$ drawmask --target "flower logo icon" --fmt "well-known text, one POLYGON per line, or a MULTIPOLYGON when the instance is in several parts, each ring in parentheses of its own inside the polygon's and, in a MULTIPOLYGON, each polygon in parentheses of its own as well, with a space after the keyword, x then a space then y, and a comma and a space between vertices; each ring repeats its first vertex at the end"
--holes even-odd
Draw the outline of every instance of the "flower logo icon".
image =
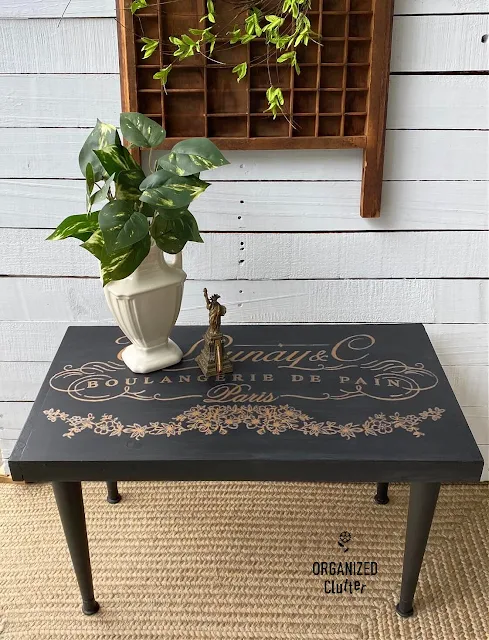
POLYGON ((352 538, 351 533, 347 531, 344 531, 340 533, 338 540, 338 545, 342 548, 344 552, 348 551, 347 543, 350 542, 351 538, 352 538))

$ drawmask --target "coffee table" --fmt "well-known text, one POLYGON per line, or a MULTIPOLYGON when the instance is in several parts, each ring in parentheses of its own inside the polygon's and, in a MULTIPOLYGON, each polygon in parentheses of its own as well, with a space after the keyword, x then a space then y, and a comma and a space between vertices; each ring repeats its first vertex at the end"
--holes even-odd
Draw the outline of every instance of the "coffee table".
POLYGON ((128 341, 117 327, 69 327, 9 461, 13 479, 31 482, 51 481, 80 590, 84 614, 91 615, 100 609, 94 597, 81 485, 82 481, 107 481, 109 502, 119 502, 117 480, 229 480, 335 482, 377 482, 376 502, 388 503, 388 482, 410 482, 410 495, 401 592, 396 611, 405 618, 413 614, 413 600, 441 483, 479 481, 483 466, 482 457, 422 324, 397 325, 281 325, 225 327, 227 347, 235 372, 209 380, 202 376, 194 360, 200 351, 205 327, 176 327, 172 336, 186 353, 180 365, 148 375, 132 374, 119 357, 128 341))

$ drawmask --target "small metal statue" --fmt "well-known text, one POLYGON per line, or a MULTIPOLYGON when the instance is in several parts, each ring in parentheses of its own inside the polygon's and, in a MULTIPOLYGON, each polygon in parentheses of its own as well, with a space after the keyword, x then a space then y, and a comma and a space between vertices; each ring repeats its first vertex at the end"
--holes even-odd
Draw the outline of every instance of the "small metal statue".
POLYGON ((204 294, 207 308, 209 311, 209 327, 204 336, 204 346, 201 353, 196 357, 196 361, 205 376, 208 377, 215 376, 222 373, 228 373, 232 372, 232 365, 224 348, 224 337, 221 331, 221 319, 226 313, 226 307, 218 302, 220 296, 216 294, 209 296, 206 288, 204 288, 204 294))

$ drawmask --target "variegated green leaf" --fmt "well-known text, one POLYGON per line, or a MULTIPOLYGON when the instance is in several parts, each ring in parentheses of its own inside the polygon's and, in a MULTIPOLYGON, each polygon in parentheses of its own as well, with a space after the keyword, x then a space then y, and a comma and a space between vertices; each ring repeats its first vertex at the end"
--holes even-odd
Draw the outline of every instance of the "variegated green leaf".
POLYGON ((188 241, 203 242, 199 232, 196 220, 188 210, 184 209, 178 212, 178 215, 174 215, 174 211, 167 212, 161 211, 154 219, 151 229, 151 234, 159 248, 168 253, 174 254, 180 252, 188 241))
MULTIPOLYGON (((174 175, 185 176, 185 170, 177 166, 175 160, 177 159, 168 152, 157 159, 156 166, 161 170, 163 170, 174 175)), ((195 171, 194 174, 200 173, 199 171, 195 171)), ((187 175, 192 175, 191 173, 187 175)))
POLYGON ((115 200, 107 204, 99 213, 98 219, 99 225, 103 235, 107 253, 111 254, 128 247, 142 240, 148 233, 148 222, 147 217, 140 212, 135 210, 132 202, 121 200, 115 200))
POLYGON ((190 236, 189 240, 199 243, 203 243, 204 242, 200 234, 197 222, 195 218, 189 210, 184 214, 190 229, 190 236))
POLYGON ((169 153, 159 158, 158 165, 160 168, 180 176, 186 176, 195 174, 205 170, 210 170, 225 165, 229 163, 216 146, 209 140, 205 138, 192 138, 177 143, 169 153))
POLYGON ((71 237, 86 241, 98 227, 96 216, 84 214, 70 216, 63 220, 58 226, 53 233, 46 238, 48 240, 59 240, 71 237))
POLYGON ((91 253, 100 261, 101 261, 104 256, 108 257, 105 250, 105 246, 102 233, 100 229, 98 229, 92 233, 87 240, 84 241, 81 246, 91 253))
POLYGON ((131 171, 121 171, 116 178, 116 186, 115 190, 116 198, 122 200, 127 200, 138 201, 141 195, 141 192, 138 186, 136 186, 140 178, 139 172, 131 171))
POLYGON ((194 175, 183 177, 174 177, 166 182, 165 186, 171 191, 179 193, 189 193, 193 200, 204 192, 210 185, 208 182, 201 180, 194 175))
POLYGON ((116 190, 116 198, 126 200, 138 200, 140 195, 139 184, 144 180, 145 176, 143 171, 124 146, 112 145, 95 152, 106 172, 115 176, 116 190))
POLYGON ((153 148, 159 146, 165 138, 166 134, 164 129, 155 121, 139 113, 127 112, 129 113, 121 113, 120 120, 120 124, 123 137, 135 146, 145 148, 153 148))
POLYGON ((152 206, 147 203, 140 202, 140 210, 142 214, 148 217, 153 217, 156 213, 156 209, 152 206))
POLYGON ((99 229, 85 242, 81 245, 99 259, 100 263, 103 282, 104 287, 110 282, 122 279, 132 274, 148 254, 151 246, 151 240, 149 234, 134 244, 112 254, 108 254, 106 250, 102 233, 99 229))
POLYGON ((142 169, 133 158, 126 147, 113 144, 101 149, 93 151, 100 161, 102 165, 109 175, 115 174, 115 181, 118 182, 118 177, 121 172, 124 172, 124 181, 132 183, 137 187, 144 180, 145 175, 142 169))
POLYGON ((175 208, 177 209, 187 207, 193 199, 193 195, 189 190, 177 188, 172 188, 176 185, 164 185, 157 188, 145 190, 140 197, 141 201, 149 204, 157 208, 175 208))
MULTIPOLYGON (((202 194, 208 187, 209 183, 199 179, 198 175, 193 175, 184 177, 176 176, 163 170, 160 170, 149 176, 141 183, 140 188, 146 192, 156 189, 160 189, 160 194, 171 199, 175 194, 186 193, 190 195, 192 200, 202 194), (161 190, 164 187, 166 191, 161 190)), ((154 206, 167 206, 158 203, 158 205, 155 200, 154 206)), ((185 206, 189 203, 182 204, 178 206, 185 206)))
POLYGON ((161 169, 156 171, 145 178, 139 186, 141 191, 148 189, 156 188, 165 184, 170 178, 174 178, 175 174, 165 170, 161 169))
POLYGON ((86 178, 87 172, 87 166, 89 162, 93 170, 93 177, 95 183, 103 178, 105 172, 103 167, 93 151, 98 150, 110 145, 116 144, 116 128, 109 124, 103 123, 97 119, 97 124, 86 140, 79 154, 79 165, 82 173, 86 178))
POLYGON ((89 162, 86 167, 86 184, 87 196, 90 197, 93 191, 95 184, 95 177, 93 167, 91 163, 89 162))
POLYGON ((176 224, 175 220, 162 217, 163 216, 157 215, 154 220, 151 229, 151 233, 157 245, 161 250, 171 254, 179 253, 184 247, 187 241, 187 239, 181 236, 182 223, 176 224))

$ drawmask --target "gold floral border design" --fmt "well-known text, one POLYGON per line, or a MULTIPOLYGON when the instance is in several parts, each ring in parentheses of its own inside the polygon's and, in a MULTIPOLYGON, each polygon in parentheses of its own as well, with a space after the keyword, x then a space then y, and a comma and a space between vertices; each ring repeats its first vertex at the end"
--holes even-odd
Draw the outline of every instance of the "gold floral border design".
POLYGON ((69 425, 69 430, 62 435, 70 439, 85 430, 90 430, 97 435, 120 436, 127 433, 132 438, 138 440, 148 435, 178 436, 186 432, 197 431, 206 435, 217 433, 223 435, 242 426, 255 431, 261 436, 267 433, 278 435, 288 430, 301 432, 308 436, 338 435, 349 440, 360 434, 367 436, 387 435, 400 428, 416 437, 424 436, 417 425, 429 419, 436 421, 440 419, 445 410, 437 407, 428 409, 417 414, 402 416, 397 412, 390 416, 380 413, 368 418, 361 424, 348 423, 343 425, 333 421, 318 422, 300 410, 288 405, 197 405, 177 416, 170 423, 154 422, 144 425, 136 423, 125 425, 116 417, 110 414, 103 414, 99 420, 91 413, 86 416, 72 416, 58 409, 45 410, 44 413, 49 421, 54 422, 60 420, 69 425))

